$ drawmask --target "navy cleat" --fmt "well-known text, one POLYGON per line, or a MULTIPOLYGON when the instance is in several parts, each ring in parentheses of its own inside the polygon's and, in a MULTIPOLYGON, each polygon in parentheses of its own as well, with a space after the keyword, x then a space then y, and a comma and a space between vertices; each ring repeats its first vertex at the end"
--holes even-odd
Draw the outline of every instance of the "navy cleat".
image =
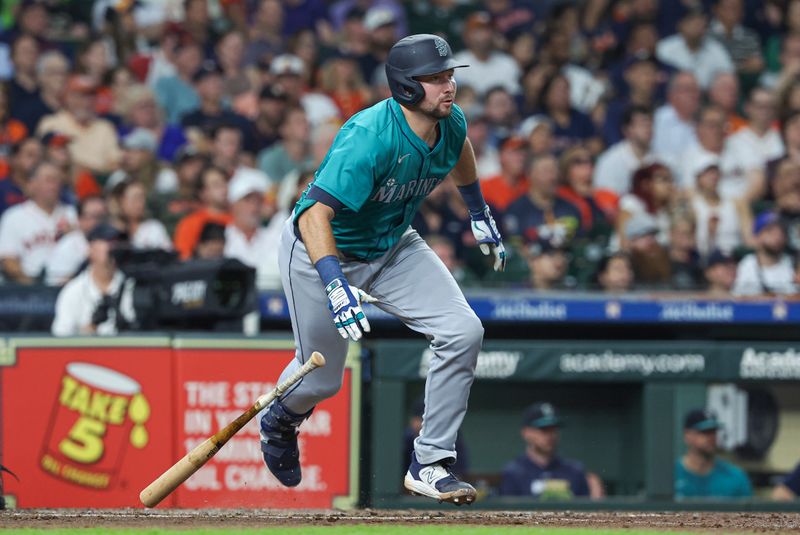
POLYGON ((425 465, 418 462, 416 458, 416 454, 412 452, 411 463, 405 476, 404 481, 404 487, 413 494, 421 495, 460 506, 464 504, 470 504, 476 499, 476 489, 469 484, 461 481, 452 473, 449 467, 450 463, 449 459, 442 460, 435 463, 425 465))
POLYGON ((311 413, 313 409, 302 415, 298 415, 292 412, 276 399, 261 418, 261 448, 265 462, 271 473, 284 485, 288 487, 298 486, 302 478, 297 437, 300 425, 311 413))

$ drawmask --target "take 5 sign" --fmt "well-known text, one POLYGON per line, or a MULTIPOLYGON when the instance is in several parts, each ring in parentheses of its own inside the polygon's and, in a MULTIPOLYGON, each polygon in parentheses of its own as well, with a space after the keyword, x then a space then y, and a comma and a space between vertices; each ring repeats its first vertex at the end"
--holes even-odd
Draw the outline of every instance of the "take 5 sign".
MULTIPOLYGON (((273 385, 294 351, 286 341, 217 339, 211 340, 131 337, 110 339, 11 339, 0 357, 0 408, 2 412, 0 462, 14 471, 20 479, 4 478, 7 501, 19 507, 139 507, 138 492, 197 444, 234 419, 273 385)), ((281 486, 263 466, 257 419, 250 422, 209 463, 162 502, 162 506, 193 507, 273 507, 316 508, 353 506, 357 496, 358 423, 359 391, 357 361, 345 370, 345 383, 337 396, 317 406, 311 418, 303 424, 301 437, 303 482, 292 490, 281 486)))
POLYGON ((169 465, 173 456, 171 445, 174 407, 171 391, 171 349, 168 339, 118 339, 110 341, 113 345, 104 347, 92 341, 87 345, 74 345, 78 340, 34 339, 10 341, 5 353, 6 361, 0 372, 0 387, 2 407, 2 463, 19 476, 19 481, 6 476, 4 492, 20 507, 108 507, 133 506, 137 490, 148 484, 152 464, 169 465))

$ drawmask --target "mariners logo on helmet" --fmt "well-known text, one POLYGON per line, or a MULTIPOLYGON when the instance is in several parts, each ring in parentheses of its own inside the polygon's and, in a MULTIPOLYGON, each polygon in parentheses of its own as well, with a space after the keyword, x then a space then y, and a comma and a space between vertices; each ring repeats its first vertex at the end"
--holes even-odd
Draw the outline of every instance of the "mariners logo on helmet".
POLYGON ((436 38, 434 42, 435 46, 441 57, 447 57, 450 50, 449 46, 444 39, 440 38, 436 38))
POLYGON ((438 73, 457 68, 469 66, 455 60, 450 46, 443 38, 430 34, 418 34, 403 38, 395 44, 389 52, 386 64, 386 73, 389 85, 393 98, 403 105, 412 105, 423 99, 425 95, 424 89, 416 77, 438 73))

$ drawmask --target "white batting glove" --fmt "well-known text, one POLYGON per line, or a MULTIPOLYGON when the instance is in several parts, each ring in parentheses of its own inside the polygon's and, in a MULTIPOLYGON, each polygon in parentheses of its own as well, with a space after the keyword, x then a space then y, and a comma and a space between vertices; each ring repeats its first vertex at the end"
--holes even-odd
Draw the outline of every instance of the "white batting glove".
POLYGON ((471 229, 480 249, 484 255, 494 254, 495 259, 493 267, 495 271, 504 271, 506 263, 506 252, 502 242, 502 238, 500 234, 495 221, 488 206, 485 206, 484 211, 477 214, 470 213, 471 223, 471 229))
POLYGON ((336 326, 341 336, 345 339, 349 338, 355 341, 361 340, 363 333, 370 332, 370 325, 360 306, 362 302, 371 303, 378 302, 376 299, 357 287, 351 286, 343 278, 335 278, 326 288, 330 308, 336 326))

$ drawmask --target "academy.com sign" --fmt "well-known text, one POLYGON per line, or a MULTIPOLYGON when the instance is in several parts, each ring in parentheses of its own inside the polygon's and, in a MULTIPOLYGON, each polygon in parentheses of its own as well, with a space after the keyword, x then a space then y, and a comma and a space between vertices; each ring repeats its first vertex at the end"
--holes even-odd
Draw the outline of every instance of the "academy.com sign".
MULTIPOLYGON (((480 351, 478 358, 475 373, 476 378, 481 379, 501 379, 513 376, 523 355, 521 351, 480 351)), ((430 349, 426 349, 423 353, 420 362, 418 373, 420 377, 426 377, 430 366, 435 356, 434 352, 430 349)))
POLYGON ((793 348, 789 348, 784 351, 760 351, 748 346, 743 352, 740 363, 740 377, 744 379, 800 379, 800 354, 793 348))
POLYGON ((642 376, 699 374, 704 372, 706 367, 706 360, 703 354, 688 353, 660 354, 650 354, 631 352, 616 352, 610 349, 601 352, 591 353, 568 353, 560 355, 559 368, 562 373, 575 374, 595 374, 599 373, 614 374, 630 374, 642 376))

